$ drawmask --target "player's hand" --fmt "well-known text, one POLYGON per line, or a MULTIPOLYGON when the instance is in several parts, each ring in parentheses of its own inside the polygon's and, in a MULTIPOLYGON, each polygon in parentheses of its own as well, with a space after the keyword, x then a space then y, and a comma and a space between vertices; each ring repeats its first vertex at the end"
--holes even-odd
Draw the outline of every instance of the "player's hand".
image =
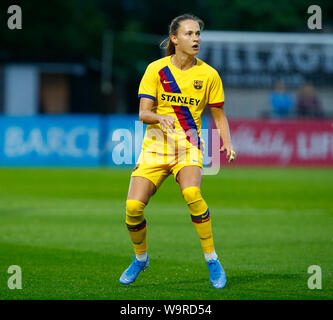
POLYGON ((227 152, 226 157, 229 163, 230 163, 236 159, 236 152, 235 152, 233 147, 232 144, 229 144, 225 145, 225 144, 221 147, 220 152, 225 152, 225 151, 227 152))
POLYGON ((173 133, 175 128, 175 118, 171 116, 164 115, 160 115, 159 119, 159 123, 160 123, 162 131, 165 132, 173 133))

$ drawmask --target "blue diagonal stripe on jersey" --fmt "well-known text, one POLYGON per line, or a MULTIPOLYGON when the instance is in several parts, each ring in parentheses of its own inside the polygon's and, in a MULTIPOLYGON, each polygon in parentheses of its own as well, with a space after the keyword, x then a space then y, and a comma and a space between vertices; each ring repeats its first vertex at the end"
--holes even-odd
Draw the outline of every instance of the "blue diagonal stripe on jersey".
POLYGON ((164 73, 167 78, 168 82, 169 80, 170 82, 169 84, 173 91, 173 93, 181 93, 181 91, 174 77, 171 72, 171 71, 168 66, 167 66, 162 69, 164 73))
POLYGON ((198 134, 198 130, 196 124, 188 107, 184 106, 180 106, 183 113, 185 117, 186 121, 191 129, 193 129, 192 132, 191 130, 193 138, 197 141, 197 146, 200 148, 201 143, 200 138, 198 134))

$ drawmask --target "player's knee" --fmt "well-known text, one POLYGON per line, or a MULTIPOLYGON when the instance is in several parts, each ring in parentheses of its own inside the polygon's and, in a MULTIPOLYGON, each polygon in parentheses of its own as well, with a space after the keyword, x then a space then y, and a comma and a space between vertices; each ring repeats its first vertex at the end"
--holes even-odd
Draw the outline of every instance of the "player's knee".
POLYGON ((183 196, 189 208, 191 215, 200 215, 204 213, 208 210, 208 207, 205 201, 202 197, 200 188, 196 187, 188 187, 182 191, 183 196))
POLYGON ((201 200, 202 198, 202 197, 201 193, 200 188, 196 187, 189 187, 187 188, 182 190, 182 193, 185 200, 188 205, 192 204, 193 203, 201 200))
POLYGON ((145 203, 142 202, 137 200, 127 200, 126 203, 126 224, 129 225, 137 225, 143 222, 144 220, 144 213, 145 203))

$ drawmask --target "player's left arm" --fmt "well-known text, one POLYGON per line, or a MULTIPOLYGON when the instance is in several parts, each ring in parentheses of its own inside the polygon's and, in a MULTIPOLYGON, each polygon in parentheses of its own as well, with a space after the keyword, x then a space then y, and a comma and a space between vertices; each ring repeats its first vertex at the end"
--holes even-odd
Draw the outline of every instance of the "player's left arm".
POLYGON ((228 159, 229 163, 235 160, 236 156, 236 153, 232 144, 230 132, 227 118, 225 114, 224 109, 223 107, 210 107, 211 111, 216 127, 219 131, 220 137, 222 138, 223 144, 220 150, 222 152, 226 151, 227 153, 226 158, 228 159))

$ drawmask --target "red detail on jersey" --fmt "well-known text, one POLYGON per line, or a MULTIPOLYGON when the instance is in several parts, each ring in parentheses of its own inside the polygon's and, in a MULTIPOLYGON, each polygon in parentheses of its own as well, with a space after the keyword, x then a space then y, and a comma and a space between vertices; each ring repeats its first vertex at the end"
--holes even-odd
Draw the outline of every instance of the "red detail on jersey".
POLYGON ((224 104, 224 102, 219 102, 221 103, 209 104, 209 107, 222 107, 224 104))
MULTIPOLYGON (((179 122, 181 126, 185 132, 187 141, 188 141, 193 145, 200 149, 200 143, 201 145, 200 139, 198 135, 197 129, 194 121, 193 118, 189 119, 187 119, 187 118, 183 111, 181 106, 172 106, 179 122), (190 121, 191 124, 192 122, 192 126, 191 127, 188 121, 190 121)), ((190 113, 189 110, 188 113, 190 113)))
POLYGON ((163 69, 162 68, 159 72, 160 78, 161 83, 166 93, 167 92, 173 93, 173 91, 169 83, 169 81, 166 75, 165 74, 163 69))
POLYGON ((183 128, 185 132, 190 129, 190 127, 186 120, 186 118, 183 112, 182 111, 180 106, 172 106, 180 123, 181 127, 183 128))

